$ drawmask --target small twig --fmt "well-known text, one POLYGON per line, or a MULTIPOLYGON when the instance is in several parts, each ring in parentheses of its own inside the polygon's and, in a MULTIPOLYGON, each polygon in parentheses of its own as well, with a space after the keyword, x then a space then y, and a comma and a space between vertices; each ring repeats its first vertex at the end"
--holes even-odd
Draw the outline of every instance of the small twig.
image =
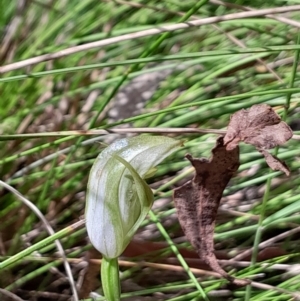
MULTIPOLYGON (((262 249, 272 245, 277 241, 283 239, 292 235, 296 233, 300 232, 300 225, 299 227, 292 229, 278 235, 267 240, 263 242, 258 245, 258 249, 262 249)), ((253 250, 253 247, 243 252, 232 258, 226 262, 226 265, 230 265, 233 262, 239 261, 245 257, 251 255, 253 250)))
POLYGON ((286 6, 268 9, 264 9, 252 11, 248 11, 219 16, 211 17, 199 20, 184 22, 186 23, 182 23, 160 26, 154 28, 107 39, 76 46, 65 49, 60 51, 39 56, 0 67, 0 74, 19 69, 28 66, 51 60, 61 58, 76 53, 117 43, 124 41, 163 33, 164 32, 170 32, 182 29, 186 29, 192 27, 212 24, 231 20, 248 18, 269 15, 300 10, 300 5, 295 5, 291 6, 286 6))
MULTIPOLYGON (((39 209, 30 201, 24 197, 21 193, 14 188, 8 184, 0 180, 0 185, 14 194, 21 200, 21 202, 31 209, 44 225, 49 235, 54 235, 55 233, 50 224, 46 219, 39 209)), ((69 262, 68 262, 63 248, 59 240, 55 240, 55 243, 57 247, 59 253, 63 260, 63 263, 69 280, 73 295, 74 300, 77 301, 79 300, 74 279, 72 273, 69 262)))
POLYGON ((253 287, 255 287, 263 290, 270 291, 275 291, 289 295, 293 296, 294 299, 292 300, 300 300, 300 293, 296 292, 289 291, 278 287, 273 286, 266 284, 253 281, 251 283, 252 288, 253 287))
MULTIPOLYGON (((4 289, 0 288, 0 297, 1 295, 1 294, 6 296, 7 297, 11 299, 9 300, 16 301, 25 301, 19 297, 11 292, 8 291, 4 289)), ((1 300, 3 300, 2 297, 1 300)))
MULTIPOLYGON (((294 264, 284 264, 262 263, 257 263, 257 265, 259 264, 260 267, 267 268, 273 270, 281 270, 287 272, 288 272, 296 265, 294 264)), ((228 265, 236 267, 243 267, 243 268, 251 266, 251 262, 249 261, 234 261, 233 263, 232 259, 228 260, 218 260, 221 265, 222 263, 222 266, 228 265)))
POLYGON ((238 217, 246 217, 252 220, 258 221, 259 217, 260 216, 252 214, 238 211, 230 209, 219 208, 219 212, 222 213, 220 212, 227 214, 238 217))
MULTIPOLYGON (((210 3, 236 9, 240 9, 244 11, 255 11, 252 8, 236 4, 232 3, 225 2, 220 0, 210 0, 210 3)), ((294 27, 300 28, 300 22, 298 22, 294 20, 289 19, 285 17, 279 16, 275 16, 271 14, 267 14, 265 17, 276 20, 283 23, 287 24, 294 27)))
MULTIPOLYGON (((14 140, 19 139, 27 139, 40 138, 51 137, 74 136, 82 136, 105 135, 114 134, 145 133, 170 134, 182 134, 191 133, 206 134, 211 133, 209 134, 225 135, 227 130, 213 129, 187 128, 168 128, 150 127, 148 128, 120 128, 110 129, 88 130, 78 130, 68 131, 50 132, 36 133, 32 133, 5 135, 0 135, 0 141, 14 140)), ((292 139, 296 140, 300 140, 300 135, 293 135, 292 139)))
POLYGON ((120 128, 110 129, 88 130, 78 130, 68 131, 50 132, 38 133, 22 134, 4 135, 0 135, 0 141, 3 140, 28 139, 35 138, 48 137, 71 136, 83 136, 102 135, 117 134, 140 133, 147 133, 170 134, 195 133, 200 133, 205 134, 209 133, 214 134, 225 135, 227 130, 210 129, 188 128, 164 128, 154 127, 152 128, 120 128))
MULTIPOLYGON (((159 269, 180 272, 185 272, 184 268, 180 266, 176 266, 172 264, 165 264, 149 262, 144 261, 140 262, 134 262, 122 260, 118 260, 119 265, 125 267, 150 267, 155 269, 159 269)), ((253 281, 251 281, 250 285, 257 288, 264 290, 271 290, 286 294, 291 295, 298 300, 300 300, 299 298, 300 294, 296 292, 293 292, 273 286, 253 281)), ((201 275, 212 276, 218 278, 223 278, 220 274, 210 271, 194 268, 189 269, 196 275, 201 275)), ((40 257, 36 258, 29 258, 38 261, 44 261, 59 260, 59 258, 47 257, 40 257)), ((68 261, 74 263, 78 263, 83 260, 79 258, 67 258, 68 261)), ((101 264, 102 259, 89 259, 89 261, 95 264, 101 264)), ((244 266, 248 266, 250 262, 245 262, 244 266)), ((254 278, 260 275, 253 275, 254 278)), ((225 262, 225 260, 220 260, 220 262, 225 262)), ((279 266, 277 263, 275 266, 279 266)))
MULTIPOLYGON (((160 269, 179 272, 183 272, 185 271, 183 267, 174 265, 148 262, 143 261, 141 262, 134 262, 122 260, 118 260, 119 266, 130 267, 150 267, 156 269, 160 269)), ((271 290, 286 294, 291 295, 298 300, 300 300, 299 298, 300 294, 296 292, 292 292, 284 289, 269 285, 253 281, 249 284, 254 287, 259 288, 263 290, 271 290)), ((210 271, 194 268, 190 268, 191 272, 192 272, 196 275, 202 275, 211 276, 222 279, 222 276, 220 274, 210 271)), ((102 259, 89 259, 89 261, 95 264, 101 264, 102 259)), ((72 258, 68 258, 68 261, 73 262, 79 262, 83 259, 72 258)), ((260 275, 252 275, 252 277, 256 277, 260 275)), ((40 258, 37 259, 40 260, 40 258)))
MULTIPOLYGON (((70 298, 70 296, 66 294, 61 293, 57 293, 45 291, 35 291, 34 294, 35 300, 39 299, 48 300, 57 300, 61 301, 65 300, 68 301, 70 298)), ((29 291, 20 289, 19 291, 22 292, 26 293, 29 291)))
POLYGON ((6 29, 7 27, 6 32, 1 41, 0 56, 4 56, 7 52, 10 46, 10 45, 14 39, 15 34, 17 31, 19 26, 22 21, 22 16, 24 12, 26 9, 26 5, 28 5, 28 2, 24 0, 19 0, 16 4, 16 11, 14 16, 9 24, 7 24, 6 29))
MULTIPOLYGON (((98 135, 121 134, 134 133, 154 133, 167 134, 198 133, 208 133, 222 135, 226 134, 226 130, 209 129, 181 128, 126 128, 124 129, 95 130, 83 131, 78 130, 76 131, 50 132, 46 133, 20 134, 16 135, 0 135, 0 141, 3 140, 26 139, 44 137, 71 136, 69 135, 79 136, 83 135, 87 136, 98 135)), ((66 148, 65 148, 36 161, 21 169, 11 176, 7 181, 9 182, 13 179, 21 176, 28 172, 28 171, 37 167, 52 160, 60 155, 67 153, 72 150, 76 146, 71 146, 66 148)), ((89 145, 94 143, 102 139, 101 137, 95 137, 82 142, 81 145, 89 145)), ((300 140, 300 135, 293 135, 292 139, 300 140)))
POLYGON ((296 140, 300 140, 300 135, 294 135, 293 134, 292 139, 296 140))

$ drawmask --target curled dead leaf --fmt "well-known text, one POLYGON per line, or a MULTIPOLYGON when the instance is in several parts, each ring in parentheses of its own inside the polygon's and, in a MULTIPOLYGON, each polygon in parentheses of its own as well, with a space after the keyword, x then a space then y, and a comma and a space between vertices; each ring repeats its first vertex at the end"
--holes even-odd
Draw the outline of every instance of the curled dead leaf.
POLYGON ((259 104, 257 105, 253 105, 250 109, 246 110, 243 109, 234 113, 231 117, 226 134, 224 138, 224 142, 228 149, 232 149, 236 146, 238 142, 242 141, 260 148, 269 149, 283 144, 291 138, 293 134, 289 126, 283 121, 281 121, 280 117, 268 104, 259 104))
POLYGON ((286 164, 282 161, 268 153, 265 149, 270 149, 283 144, 292 138, 293 133, 291 129, 269 105, 265 104, 259 104, 257 105, 253 105, 250 109, 246 110, 243 109, 233 114, 230 121, 224 140, 227 150, 234 149, 240 141, 251 144, 257 148, 257 150, 263 154, 268 165, 274 170, 279 170, 284 172, 289 176, 289 170, 286 164))
POLYGON ((290 171, 288 165, 287 167, 286 163, 270 153, 263 149, 258 149, 259 152, 263 154, 267 163, 272 170, 277 170, 282 171, 288 176, 290 175, 290 171))
POLYGON ((239 166, 239 148, 237 147, 231 150, 227 150, 222 137, 219 137, 215 147, 212 151, 212 157, 208 160, 204 158, 200 159, 195 159, 190 155, 186 155, 187 159, 191 162, 195 169, 195 175, 193 179, 180 187, 174 190, 174 201, 178 214, 179 221, 186 236, 196 250, 198 254, 211 268, 236 285, 245 285, 249 283, 248 280, 234 278, 224 271, 219 264, 215 256, 214 249, 214 243, 213 238, 215 221, 221 197, 226 186, 233 175, 237 170, 239 166))
POLYGON ((236 285, 243 286, 249 284, 251 280, 243 279, 237 279, 231 276, 222 269, 215 256, 213 239, 215 220, 221 197, 226 186, 231 178, 237 170, 239 166, 239 142, 243 141, 256 147, 258 151, 264 155, 267 163, 272 169, 282 171, 289 175, 290 171, 285 163, 271 154, 266 150, 283 144, 291 138, 293 134, 291 129, 269 105, 262 104, 252 106, 249 110, 241 110, 232 115, 225 137, 218 138, 210 160, 203 158, 199 159, 195 159, 190 155, 185 156, 195 168, 195 175, 193 179, 180 187, 174 190, 174 201, 177 211, 180 224, 186 236, 196 250, 198 254, 211 268, 236 285))

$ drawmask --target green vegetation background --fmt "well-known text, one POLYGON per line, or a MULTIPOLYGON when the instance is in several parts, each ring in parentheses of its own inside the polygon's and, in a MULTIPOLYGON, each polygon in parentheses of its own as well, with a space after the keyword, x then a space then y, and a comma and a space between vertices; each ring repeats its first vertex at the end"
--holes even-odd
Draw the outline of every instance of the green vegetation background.
MULTIPOLYGON (((71 226, 83 219, 87 179, 91 165, 104 145, 126 135, 115 134, 88 136, 82 134, 51 137, 46 132, 96 129, 131 128, 197 128, 213 130, 226 129, 231 113, 258 103, 268 103, 292 126, 295 134, 300 129, 298 104, 300 79, 298 66, 300 13, 289 9, 277 20, 270 12, 267 17, 253 15, 244 19, 234 15, 226 21, 181 29, 137 38, 134 33, 155 28, 164 29, 166 25, 244 12, 249 13, 247 6, 255 10, 279 8, 300 4, 298 0, 290 1, 187 1, 170 0, 162 1, 115 1, 76 0, 72 1, 0 1, 0 16, 1 41, 0 50, 0 135, 0 179, 13 187, 37 207, 55 230, 55 235, 50 236, 34 211, 23 204, 15 194, 4 188, 0 190, 0 292, 1 298, 21 298, 25 300, 67 300, 73 294, 54 240, 59 237, 66 254, 81 298, 89 301, 90 290, 102 295, 99 279, 99 256, 91 248, 83 225, 71 226), (115 37, 104 46, 84 49, 68 55, 3 71, 3 66, 82 45, 115 37), (24 138, 26 134, 41 133, 39 138, 24 138), (122 35, 132 34, 129 39, 121 40, 122 35), (6 135, 20 134, 8 140, 6 135)), ((175 261, 179 248, 193 254, 179 227, 171 199, 172 189, 190 178, 193 172, 183 155, 188 152, 197 157, 208 157, 217 135, 180 133, 173 136, 184 141, 186 146, 159 166, 156 174, 148 180, 155 192, 156 201, 152 212, 137 235, 138 242, 131 247, 136 250, 142 242, 152 255, 144 253, 136 259, 129 251, 123 259, 121 280, 124 294, 122 300, 293 300, 300 289, 298 266, 299 260, 300 205, 299 190, 299 143, 295 138, 274 152, 290 166, 292 172, 289 178, 279 172, 270 171, 260 154, 251 146, 243 145, 241 149, 241 167, 226 191, 220 210, 216 228, 215 240, 217 251, 229 258, 248 250, 248 259, 234 261, 227 269, 239 277, 250 277, 262 286, 233 289, 225 281, 200 270, 200 259, 183 256, 186 261, 183 265, 175 261), (160 251, 153 252, 159 242, 160 251), (192 275, 186 266, 193 268, 192 275)))

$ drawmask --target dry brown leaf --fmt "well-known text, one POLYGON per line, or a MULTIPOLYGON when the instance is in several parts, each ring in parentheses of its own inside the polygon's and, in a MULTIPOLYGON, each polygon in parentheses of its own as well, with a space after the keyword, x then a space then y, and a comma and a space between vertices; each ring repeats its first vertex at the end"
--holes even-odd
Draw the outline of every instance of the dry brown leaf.
POLYGON ((258 151, 264 155, 267 163, 273 170, 279 170, 284 172, 289 175, 289 170, 285 163, 264 150, 273 148, 286 142, 292 137, 293 133, 289 126, 283 121, 281 121, 280 117, 268 104, 260 104, 256 105, 253 105, 250 109, 246 110, 243 109, 233 114, 230 121, 224 140, 227 150, 231 150, 235 148, 241 140, 248 144, 251 144, 256 147, 258 151))
POLYGON ((257 147, 267 149, 274 148, 275 146, 282 145, 292 137, 292 131, 288 125, 280 119, 280 117, 268 104, 259 104, 257 105, 253 105, 250 109, 246 110, 243 109, 233 114, 230 121, 226 134, 224 138, 224 142, 227 146, 227 149, 232 149, 236 146, 238 142, 243 141, 246 143, 251 144, 257 147))
POLYGON ((274 156, 265 150, 261 149, 258 149, 264 156, 267 163, 271 168, 273 170, 279 170, 285 172, 288 177, 290 173, 290 171, 288 167, 285 162, 274 156))
POLYGON ((244 279, 237 279, 231 276, 221 268, 215 256, 213 236, 214 234, 214 226, 217 212, 224 189, 239 166, 239 149, 238 145, 240 141, 254 145, 264 156, 268 165, 275 170, 280 170, 289 175, 289 170, 286 164, 276 157, 267 152, 266 150, 283 144, 292 137, 292 131, 288 125, 280 119, 280 116, 268 105, 262 104, 252 106, 249 110, 241 110, 232 115, 225 138, 218 138, 216 147, 212 150, 212 156, 210 160, 204 159, 195 159, 190 155, 186 156, 195 168, 195 175, 193 179, 180 187, 174 190, 174 201, 178 214, 178 218, 182 228, 186 236, 196 250, 199 256, 214 270, 233 283, 240 286, 246 285, 251 281, 244 279))
POLYGON ((237 147, 231 150, 226 150, 226 146, 223 143, 223 138, 219 137, 215 147, 212 151, 212 156, 210 160, 204 159, 195 159, 190 155, 186 155, 187 159, 191 162, 194 167, 196 172, 193 179, 182 186, 174 190, 174 201, 178 214, 179 221, 186 236, 199 255, 214 271, 219 273, 225 278, 237 285, 246 285, 250 281, 243 279, 237 279, 232 277, 221 268, 215 256, 214 249, 214 242, 213 240, 215 220, 221 197, 226 186, 233 175, 237 170, 239 166, 239 148, 237 147))

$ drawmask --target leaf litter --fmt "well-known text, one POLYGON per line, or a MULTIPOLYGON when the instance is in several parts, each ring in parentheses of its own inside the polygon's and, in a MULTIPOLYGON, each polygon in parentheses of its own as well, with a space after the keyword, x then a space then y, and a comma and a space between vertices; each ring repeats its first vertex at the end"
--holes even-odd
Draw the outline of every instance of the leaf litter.
POLYGON ((283 144, 291 138, 293 133, 291 129, 269 105, 263 104, 254 105, 248 110, 243 109, 234 113, 231 117, 225 137, 218 137, 216 145, 212 150, 212 155, 209 160, 205 158, 195 159, 189 153, 185 156, 195 168, 195 173, 194 178, 183 185, 174 190, 174 201, 177 211, 180 224, 187 238, 195 249, 200 257, 209 265, 211 269, 219 274, 237 286, 245 286, 251 282, 247 279, 238 279, 231 276, 220 266, 215 256, 214 243, 214 229, 217 212, 224 190, 228 183, 239 167, 239 142, 243 141, 248 144, 252 144, 265 158, 268 165, 274 170, 279 170, 289 175, 290 172, 288 166, 281 160, 269 153, 267 150, 283 144))
POLYGON ((257 104, 259 105, 254 105, 248 110, 241 110, 232 115, 228 127, 227 132, 224 138, 224 142, 227 150, 235 148, 240 141, 254 145, 258 151, 264 155, 267 163, 271 169, 283 171, 287 176, 290 173, 288 168, 285 163, 266 151, 266 149, 270 149, 283 144, 291 138, 293 134, 291 129, 269 105, 265 104, 257 104))

